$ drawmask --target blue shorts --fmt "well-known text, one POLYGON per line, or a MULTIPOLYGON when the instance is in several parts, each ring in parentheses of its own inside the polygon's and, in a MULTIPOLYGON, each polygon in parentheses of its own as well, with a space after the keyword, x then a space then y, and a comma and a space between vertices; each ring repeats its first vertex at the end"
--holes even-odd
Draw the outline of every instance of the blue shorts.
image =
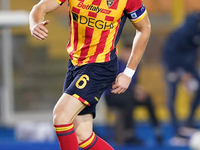
POLYGON ((92 63, 81 66, 74 66, 69 59, 67 73, 65 79, 63 90, 63 92, 73 96, 79 100, 87 106, 78 114, 80 115, 92 113, 94 118, 96 114, 96 105, 98 102, 102 94, 107 88, 111 86, 111 85, 114 81, 117 75, 118 69, 117 57, 116 59, 103 63, 92 63))

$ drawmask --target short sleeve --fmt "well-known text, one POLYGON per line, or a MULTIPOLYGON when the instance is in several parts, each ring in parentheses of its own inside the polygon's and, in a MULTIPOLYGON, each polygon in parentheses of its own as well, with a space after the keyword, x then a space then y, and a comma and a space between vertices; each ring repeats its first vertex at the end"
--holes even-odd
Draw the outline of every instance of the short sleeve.
POLYGON ((147 13, 146 10, 145 6, 142 4, 142 0, 127 0, 127 4, 125 10, 125 12, 130 20, 132 21, 130 22, 136 23, 143 19, 143 18, 146 14, 147 13))
POLYGON ((143 5, 138 9, 129 13, 127 13, 128 18, 132 21, 130 22, 136 23, 143 19, 147 12, 144 5, 143 5))
POLYGON ((125 10, 128 14, 129 13, 138 9, 142 6, 142 0, 127 0, 127 2, 125 10))
POLYGON ((55 0, 61 5, 67 0, 55 0))
POLYGON ((142 0, 127 0, 126 9, 125 7, 125 12, 127 16, 130 20, 131 22, 136 23, 143 19, 147 12, 145 7, 142 3, 142 0))

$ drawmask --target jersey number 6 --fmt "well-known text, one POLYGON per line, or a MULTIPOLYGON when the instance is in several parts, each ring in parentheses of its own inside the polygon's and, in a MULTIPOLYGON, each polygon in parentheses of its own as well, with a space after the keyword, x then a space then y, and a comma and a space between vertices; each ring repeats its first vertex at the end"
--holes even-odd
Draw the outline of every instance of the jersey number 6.
POLYGON ((89 76, 87 75, 82 75, 78 80, 76 83, 76 87, 79 89, 82 89, 86 86, 87 82, 88 80, 89 82, 89 76))

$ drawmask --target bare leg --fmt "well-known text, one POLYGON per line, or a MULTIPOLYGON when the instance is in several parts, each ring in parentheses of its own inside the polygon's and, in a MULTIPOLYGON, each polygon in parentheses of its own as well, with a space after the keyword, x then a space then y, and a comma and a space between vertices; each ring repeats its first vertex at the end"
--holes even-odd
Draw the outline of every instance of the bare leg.
POLYGON ((87 106, 74 97, 68 94, 64 93, 60 98, 56 105, 55 106, 53 112, 53 121, 54 125, 56 125, 72 123, 74 119, 82 109, 86 107, 87 106))
POLYGON ((80 111, 84 108, 85 108, 85 105, 77 99, 70 95, 64 93, 59 100, 55 106, 53 113, 53 121, 55 129, 57 135, 61 150, 78 150, 78 140, 75 132, 74 129, 73 123, 72 123, 74 119, 80 111))
POLYGON ((78 139, 78 142, 79 144, 84 141, 92 134, 93 130, 93 118, 92 114, 86 114, 84 115, 79 115, 75 118, 73 122, 75 131, 78 139))

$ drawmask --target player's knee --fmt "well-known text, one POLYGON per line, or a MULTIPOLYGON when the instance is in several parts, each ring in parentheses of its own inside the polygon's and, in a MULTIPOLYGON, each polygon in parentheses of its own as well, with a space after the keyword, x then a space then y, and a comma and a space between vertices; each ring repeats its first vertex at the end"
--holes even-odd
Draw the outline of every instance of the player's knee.
POLYGON ((60 119, 59 115, 54 112, 53 113, 53 124, 59 124, 60 120, 60 119))
POLYGON ((59 123, 61 119, 60 120, 60 116, 58 112, 58 110, 57 112, 55 108, 54 107, 53 114, 53 123, 55 124, 59 124, 59 123))
POLYGON ((61 110, 56 107, 55 107, 53 111, 53 123, 56 124, 67 124, 72 122, 68 116, 67 117, 67 113, 63 113, 61 110))

